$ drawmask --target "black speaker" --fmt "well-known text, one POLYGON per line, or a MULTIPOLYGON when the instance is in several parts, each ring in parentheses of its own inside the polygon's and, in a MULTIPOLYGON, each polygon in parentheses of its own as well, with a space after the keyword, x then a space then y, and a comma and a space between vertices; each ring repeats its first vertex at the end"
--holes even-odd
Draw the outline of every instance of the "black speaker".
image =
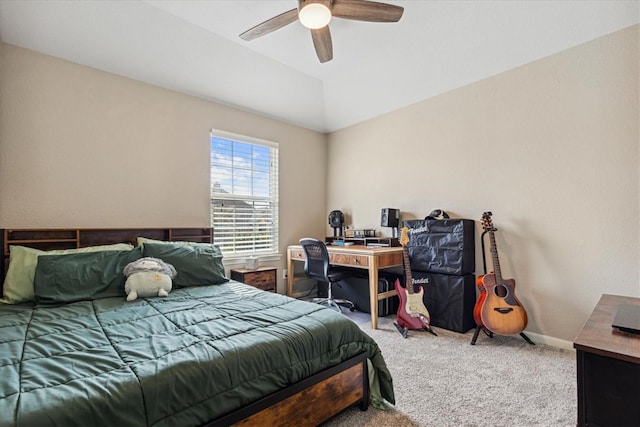
POLYGON ((342 212, 338 210, 333 210, 335 211, 331 211, 328 217, 328 221, 330 226, 334 228, 338 228, 343 226, 344 220, 344 216, 342 212))
POLYGON ((334 237, 342 237, 344 233, 343 232, 344 217, 343 213, 339 210, 334 210, 329 213, 328 220, 329 225, 333 228, 334 233, 334 237))
POLYGON ((399 209, 387 208, 383 208, 381 212, 381 226, 386 227, 398 227, 399 223, 400 212, 399 209))

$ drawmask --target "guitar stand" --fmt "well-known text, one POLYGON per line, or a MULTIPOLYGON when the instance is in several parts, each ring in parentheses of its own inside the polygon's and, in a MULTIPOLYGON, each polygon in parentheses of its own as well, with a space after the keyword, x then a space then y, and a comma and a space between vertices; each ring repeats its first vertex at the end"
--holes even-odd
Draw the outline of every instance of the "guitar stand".
POLYGON ((402 327, 396 323, 394 321, 394 325, 400 334, 406 339, 408 335, 408 328, 404 327, 402 327))
MULTIPOLYGON (((408 335, 409 328, 403 327, 401 327, 398 323, 394 322, 394 325, 400 334, 406 339, 408 335)), ((434 336, 438 336, 436 332, 431 328, 427 329, 423 329, 423 330, 428 332, 434 335, 434 336)))
POLYGON ((519 335, 528 343, 531 345, 535 345, 535 343, 523 332, 522 331, 519 335))
MULTIPOLYGON (((477 326, 470 344, 474 346, 476 342, 480 331, 482 330, 489 338, 493 338, 494 336, 493 332, 492 332, 481 326, 477 326)), ((522 331, 519 335, 528 343, 532 345, 536 344, 523 332, 522 331)))
POLYGON ((489 331, 485 328, 481 326, 477 326, 470 344, 474 346, 476 342, 480 331, 483 331, 489 338, 493 338, 493 332, 489 331))
MULTIPOLYGON (((471 340, 470 345, 475 345, 478 337, 481 330, 490 338, 494 338, 494 334, 483 326, 478 325, 471 340)), ((487 270, 486 259, 486 253, 484 241, 485 236, 488 231, 484 231, 481 236, 482 257, 483 261, 484 272, 485 276, 488 272, 487 270)), ((523 331, 519 334, 529 345, 536 345, 523 331)))

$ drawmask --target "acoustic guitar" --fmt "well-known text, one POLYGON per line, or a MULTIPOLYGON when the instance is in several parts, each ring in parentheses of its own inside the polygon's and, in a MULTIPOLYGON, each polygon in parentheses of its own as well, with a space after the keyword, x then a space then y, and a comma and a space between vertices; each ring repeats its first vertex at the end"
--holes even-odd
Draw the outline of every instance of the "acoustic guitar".
POLYGON ((479 298, 474 308, 474 318, 477 324, 496 334, 503 335, 512 335, 521 333, 527 326, 528 319, 526 311, 522 304, 515 295, 515 280, 502 278, 495 237, 495 229, 492 223, 492 212, 485 212, 481 220, 484 231, 488 233, 490 241, 490 249, 494 269, 492 273, 479 276, 477 280, 477 285, 480 292, 479 298))
POLYGON ((407 244, 409 240, 407 227, 403 227, 401 232, 400 243, 403 248, 403 261, 406 281, 404 287, 400 284, 400 280, 396 279, 394 286, 399 298, 399 306, 395 325, 399 332, 406 338, 408 329, 417 330, 425 330, 436 335, 430 325, 430 315, 426 307, 423 302, 424 289, 419 285, 419 292, 415 292, 411 272, 410 261, 407 244))

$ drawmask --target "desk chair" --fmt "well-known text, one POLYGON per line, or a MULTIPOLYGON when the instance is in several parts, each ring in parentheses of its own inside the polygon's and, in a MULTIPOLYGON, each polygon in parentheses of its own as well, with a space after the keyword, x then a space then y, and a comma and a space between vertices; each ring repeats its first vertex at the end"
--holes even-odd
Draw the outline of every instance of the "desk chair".
POLYGON ((328 283, 328 294, 327 298, 313 298, 312 302, 324 304, 336 309, 337 311, 342 312, 341 305, 346 305, 350 311, 356 310, 353 302, 343 299, 334 299, 332 296, 332 284, 349 276, 349 272, 334 268, 329 264, 329 255, 324 243, 316 239, 310 238, 304 238, 299 241, 305 253, 306 257, 304 268, 305 273, 307 277, 328 283))

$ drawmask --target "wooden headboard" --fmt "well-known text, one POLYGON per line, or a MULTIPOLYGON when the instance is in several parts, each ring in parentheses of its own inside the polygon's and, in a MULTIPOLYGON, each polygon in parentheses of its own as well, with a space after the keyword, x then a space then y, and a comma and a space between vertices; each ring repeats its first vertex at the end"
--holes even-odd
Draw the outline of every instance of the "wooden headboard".
POLYGON ((130 243, 136 246, 138 237, 143 237, 151 239, 169 241, 188 241, 204 243, 213 243, 213 228, 125 228, 121 229, 111 228, 45 229, 1 229, 0 236, 3 254, 3 261, 0 265, 0 278, 4 279, 9 261, 9 246, 14 245, 25 246, 43 250, 68 249, 118 243, 130 243))

